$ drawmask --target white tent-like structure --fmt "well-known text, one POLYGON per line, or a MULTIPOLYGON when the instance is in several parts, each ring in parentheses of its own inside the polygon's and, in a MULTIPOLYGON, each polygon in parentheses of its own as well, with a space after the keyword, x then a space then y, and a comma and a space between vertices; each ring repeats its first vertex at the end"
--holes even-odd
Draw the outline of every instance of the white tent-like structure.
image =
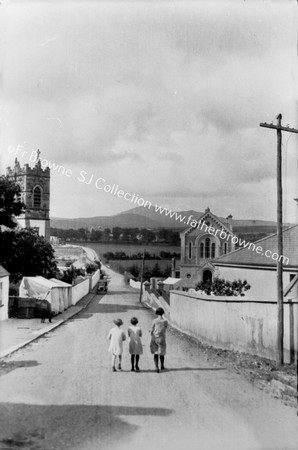
POLYGON ((38 299, 47 300, 50 304, 52 313, 55 315, 61 312, 65 309, 67 309, 70 304, 71 306, 71 289, 67 289, 72 286, 68 284, 55 279, 55 281, 47 279, 41 276, 34 277, 23 277, 20 285, 19 292, 19 297, 33 297, 38 299))
POLYGON ((63 297, 64 310, 65 310, 72 305, 72 285, 70 284, 54 278, 51 278, 50 281, 51 281, 61 288, 62 293, 63 297))

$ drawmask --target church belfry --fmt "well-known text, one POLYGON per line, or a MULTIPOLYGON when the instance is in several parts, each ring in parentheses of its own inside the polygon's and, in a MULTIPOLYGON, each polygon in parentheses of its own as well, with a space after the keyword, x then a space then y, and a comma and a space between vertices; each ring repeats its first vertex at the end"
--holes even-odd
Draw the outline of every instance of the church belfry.
POLYGON ((23 168, 20 165, 19 161, 15 158, 15 163, 13 168, 9 167, 7 169, 7 176, 15 181, 21 188, 21 197, 26 206, 26 212, 16 219, 22 228, 34 227, 38 228, 40 235, 45 237, 49 242, 50 238, 50 220, 49 216, 50 204, 50 171, 49 167, 43 168, 39 157, 40 153, 38 149, 38 161, 32 169, 29 164, 25 164, 23 168))

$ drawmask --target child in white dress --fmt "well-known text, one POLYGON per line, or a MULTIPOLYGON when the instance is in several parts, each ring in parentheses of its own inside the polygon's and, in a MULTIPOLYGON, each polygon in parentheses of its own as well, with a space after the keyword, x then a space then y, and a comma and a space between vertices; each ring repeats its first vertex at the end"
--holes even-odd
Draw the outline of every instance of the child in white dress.
POLYGON ((120 319, 115 319, 114 322, 116 326, 111 329, 108 335, 108 339, 110 340, 109 350, 108 351, 113 354, 112 355, 112 369, 115 373, 116 369, 116 358, 118 357, 119 360, 118 369, 121 370, 121 366, 123 349, 123 341, 127 340, 124 331, 120 328, 122 324, 123 326, 123 321, 120 319))
POLYGON ((142 335, 142 331, 140 327, 136 325, 138 324, 138 318, 134 317, 130 320, 132 325, 128 328, 128 335, 130 339, 129 346, 129 352, 131 355, 131 371, 137 370, 135 371, 139 372, 140 371, 139 366, 139 358, 140 356, 143 352, 143 347, 141 339, 142 335))

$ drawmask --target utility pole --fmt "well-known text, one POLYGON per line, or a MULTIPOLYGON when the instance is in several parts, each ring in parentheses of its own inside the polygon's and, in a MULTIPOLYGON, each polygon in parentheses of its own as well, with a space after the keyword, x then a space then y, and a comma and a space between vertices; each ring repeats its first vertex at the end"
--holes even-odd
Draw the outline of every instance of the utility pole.
MULTIPOLYGON (((277 121, 277 125, 264 123, 260 123, 260 127, 271 128, 277 130, 277 231, 278 251, 279 257, 283 256, 283 241, 282 226, 283 222, 282 205, 282 131, 293 133, 298 133, 297 129, 282 126, 281 123, 282 115, 280 114, 276 117, 277 121)), ((284 361, 284 356, 283 351, 284 347, 283 343, 284 339, 284 319, 283 296, 283 264, 281 258, 279 258, 277 262, 277 341, 276 360, 277 366, 283 365, 284 361)))
POLYGON ((139 301, 141 304, 142 298, 143 282, 144 265, 145 255, 145 249, 144 247, 142 259, 141 274, 141 283, 140 290, 139 301))

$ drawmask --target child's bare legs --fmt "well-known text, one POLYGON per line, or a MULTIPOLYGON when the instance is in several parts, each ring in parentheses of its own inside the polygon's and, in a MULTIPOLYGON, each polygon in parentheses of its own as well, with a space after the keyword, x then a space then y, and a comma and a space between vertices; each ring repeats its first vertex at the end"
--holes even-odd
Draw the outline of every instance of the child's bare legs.
POLYGON ((121 370, 122 369, 121 365, 122 359, 122 355, 118 355, 119 360, 118 369, 121 370))
POLYGON ((112 370, 115 371, 116 371, 116 366, 115 368, 116 362, 116 355, 113 354, 112 357, 112 370))

